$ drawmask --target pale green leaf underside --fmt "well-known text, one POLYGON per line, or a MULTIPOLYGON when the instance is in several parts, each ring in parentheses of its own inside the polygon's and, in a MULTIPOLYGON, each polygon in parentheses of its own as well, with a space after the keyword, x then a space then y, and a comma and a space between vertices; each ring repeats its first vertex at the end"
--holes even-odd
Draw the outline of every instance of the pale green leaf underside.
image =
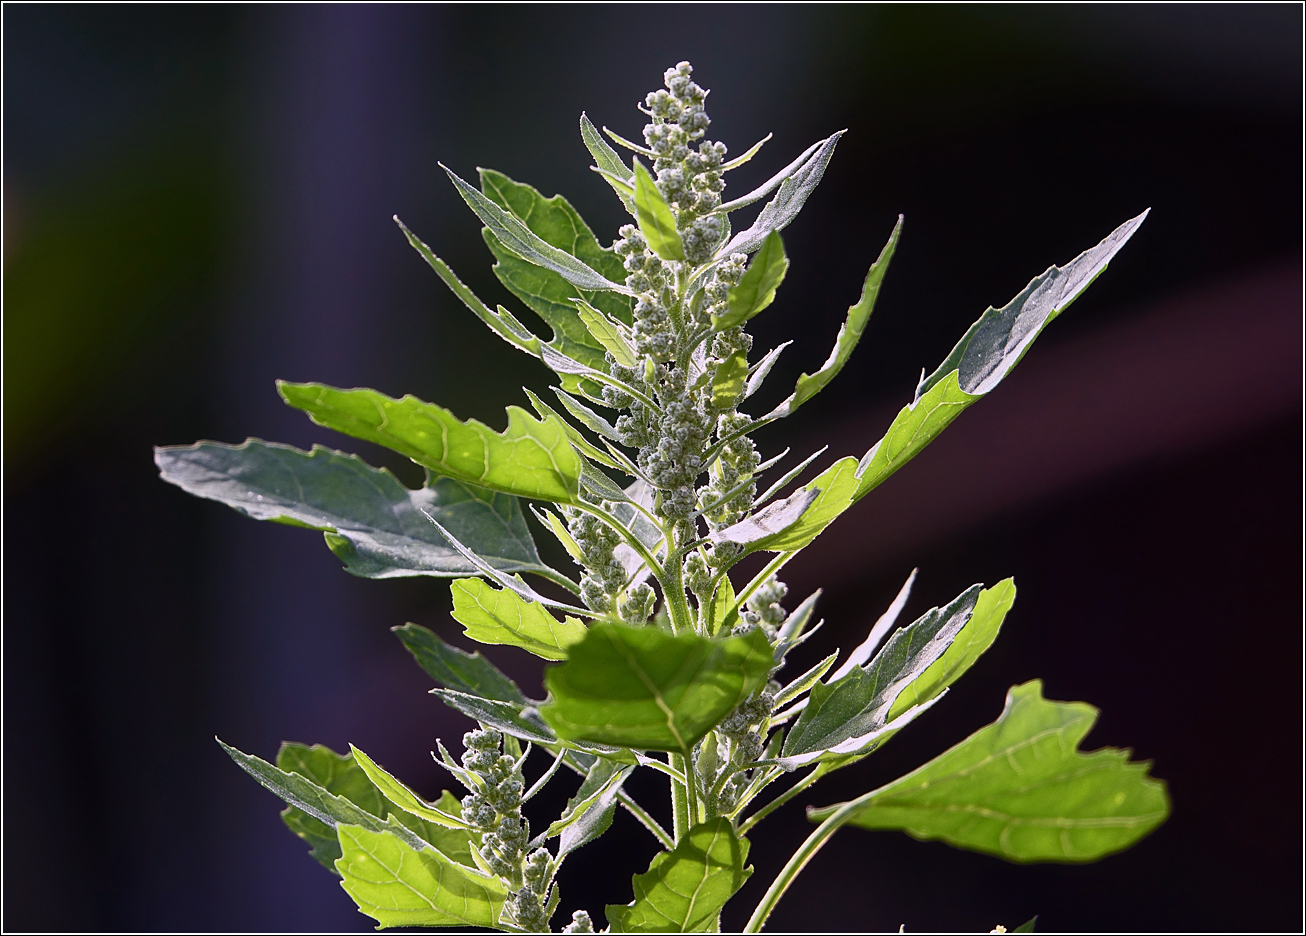
POLYGON ((435 478, 419 491, 406 488, 389 470, 373 468, 357 457, 316 445, 309 453, 289 446, 251 439, 238 446, 211 442, 156 448, 154 457, 163 478, 191 494, 223 503, 253 518, 302 526, 334 534, 332 549, 352 574, 372 578, 421 575, 450 576, 474 574, 476 569, 443 539, 422 512, 428 513, 491 566, 506 572, 549 572, 540 560, 517 499, 449 478, 435 478))
POLYGON ((603 758, 595 758, 581 786, 569 800, 561 817, 542 834, 543 839, 560 836, 557 857, 565 855, 598 838, 610 827, 617 800, 622 784, 634 769, 603 758))
MULTIPOLYGON (((862 798, 865 803, 848 820, 867 829, 900 829, 919 839, 940 839, 958 847, 984 852, 1018 862, 1088 862, 1128 847, 1164 821, 1170 809, 1164 782, 1148 777, 1148 762, 1130 762, 1128 750, 1107 748, 1084 754, 1077 747, 1096 721, 1098 710, 1086 704, 1046 701, 1040 680, 1011 688, 1001 717, 914 772, 862 798)), ((838 806, 809 812, 814 821, 830 816, 838 806)))
POLYGON ((656 855, 647 871, 632 878, 635 898, 630 905, 608 905, 605 914, 613 933, 670 932, 716 932, 720 910, 751 876, 752 867, 745 867, 749 849, 748 839, 737 837, 728 818, 718 818, 691 828, 680 840, 675 849, 656 855))
POLYGON ((673 635, 654 627, 637 628, 605 623, 591 626, 585 639, 568 648, 568 662, 548 670, 544 679, 552 700, 540 712, 561 738, 647 750, 687 751, 722 718, 764 684, 773 661, 771 648, 760 631, 724 640, 711 640, 691 634, 673 635))
POLYGON ((461 809, 451 813, 425 801, 409 788, 378 765, 365 753, 351 744, 351 751, 354 761, 384 798, 395 807, 421 819, 452 829, 463 829, 468 826, 461 818, 461 809))
POLYGON ((409 395, 397 400, 370 389, 341 390, 317 383, 297 384, 280 381, 277 386, 287 403, 308 413, 315 423, 391 449, 428 468, 436 474, 504 493, 560 503, 573 503, 578 493, 582 462, 567 438, 564 428, 554 419, 538 420, 519 407, 508 406, 508 428, 500 434, 476 420, 460 421, 447 410, 409 395))
POLYGON ((588 629, 578 620, 569 616, 560 622, 543 606, 526 600, 509 589, 496 589, 481 579, 458 579, 451 584, 454 606, 452 617, 463 625, 468 636, 482 643, 514 645, 549 660, 561 660, 567 658, 567 648, 585 637, 588 629))
POLYGON ((376 920, 380 929, 397 926, 443 926, 500 928, 498 923, 507 895, 501 880, 454 862, 435 849, 417 850, 390 834, 374 832, 362 827, 342 824, 337 828, 342 856, 335 864, 343 879, 342 886, 363 913, 376 920))

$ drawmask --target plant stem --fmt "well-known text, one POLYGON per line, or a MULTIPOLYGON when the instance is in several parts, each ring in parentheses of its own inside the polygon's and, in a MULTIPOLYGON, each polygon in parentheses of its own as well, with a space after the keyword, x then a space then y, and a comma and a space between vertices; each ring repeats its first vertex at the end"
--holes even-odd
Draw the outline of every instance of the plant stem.
MULTIPOLYGON (((673 829, 672 833, 674 840, 678 842, 686 830, 690 827, 687 789, 686 785, 670 778, 671 792, 671 802, 673 813, 673 829)), ((668 758, 669 765, 684 772, 684 759, 680 754, 669 753, 668 758)))
POLYGON ((738 826, 737 830, 738 834, 743 835, 768 815, 808 788, 821 777, 821 765, 818 766, 802 780, 791 787, 761 808, 738 826))
POLYGON ((620 791, 617 796, 619 802, 629 812, 656 837, 661 844, 668 850, 674 848, 674 840, 649 813, 624 791, 620 791))
POLYGON ((781 870, 753 913, 744 929, 744 933, 759 933, 766 920, 794 879, 837 829, 868 800, 877 793, 878 789, 846 803, 822 823, 804 842, 781 870))

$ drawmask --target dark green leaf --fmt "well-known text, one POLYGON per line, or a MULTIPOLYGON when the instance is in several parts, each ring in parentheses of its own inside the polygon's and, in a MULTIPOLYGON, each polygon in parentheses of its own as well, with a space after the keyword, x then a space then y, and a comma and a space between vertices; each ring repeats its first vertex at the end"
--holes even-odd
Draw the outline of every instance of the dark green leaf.
MULTIPOLYGON (((942 656, 972 616, 982 586, 972 586, 943 608, 934 608, 908 626, 896 631, 868 665, 856 668, 830 685, 817 684, 811 688, 810 700, 784 741, 782 765, 789 770, 830 756, 862 753, 873 743, 882 741, 896 723, 891 717, 900 694, 942 656)), ((925 705, 946 687, 939 685, 936 692, 922 691, 925 705)), ((913 710, 908 706, 904 718, 913 710)))
POLYGON ((847 317, 838 334, 835 345, 826 361, 815 374, 803 374, 799 377, 793 393, 786 403, 786 415, 791 414, 800 406, 823 389, 839 372, 846 363, 860 339, 870 318, 882 282, 897 244, 904 218, 900 215, 889 239, 878 258, 868 271, 859 301, 848 309, 847 317))
POLYGON ((1030 933, 1035 932, 1035 925, 1039 915, 1035 915, 1034 917, 1012 930, 1013 933, 1030 933))
POLYGON ((761 631, 723 640, 712 640, 691 634, 673 635, 654 627, 637 628, 608 623, 593 624, 584 640, 568 648, 568 662, 546 671, 545 682, 552 700, 540 709, 544 718, 562 738, 623 746, 636 749, 686 752, 730 711, 764 684, 773 663, 771 649, 761 631))
POLYGON ((754 256, 739 283, 728 291, 728 309, 725 315, 712 318, 713 329, 719 331, 742 324, 768 307, 774 300, 777 289, 783 280, 789 266, 780 235, 773 231, 766 238, 754 256))
POLYGON ((442 165, 466 202, 503 246, 521 258, 540 267, 553 271, 578 288, 589 290, 609 290, 630 294, 625 286, 609 280, 572 254, 549 243, 536 234, 513 213, 507 211, 442 165))
POLYGON ((321 530, 336 535, 332 548, 352 574, 372 578, 420 575, 455 576, 477 571, 434 528, 423 512, 429 513, 490 565, 507 572, 549 572, 540 560, 516 498, 448 478, 433 478, 421 490, 410 490, 387 470, 372 468, 356 456, 316 446, 308 453, 289 446, 251 439, 238 446, 210 442, 155 448, 155 460, 164 479, 197 496, 221 502, 251 517, 321 530))
POLYGON ((408 828, 393 820, 380 817, 357 805, 347 798, 332 793, 314 781, 298 773, 283 770, 259 758, 244 753, 218 740, 221 746, 236 763, 262 785, 288 803, 331 828, 335 828, 342 823, 361 826, 372 831, 392 833, 415 849, 427 848, 428 844, 408 828))
POLYGON ((682 836, 675 849, 655 856, 648 871, 632 877, 635 899, 628 905, 609 905, 604 910, 613 933, 667 932, 713 932, 719 929, 718 919, 721 909, 751 876, 752 867, 745 867, 749 849, 749 840, 737 836, 729 820, 723 817, 695 826, 682 836))
POLYGON ((336 865, 344 880, 342 885, 363 913, 378 921, 378 928, 397 926, 444 926, 501 928, 498 921, 508 894, 500 879, 454 862, 435 849, 416 850, 397 836, 342 823, 337 829, 342 855, 336 865))
MULTIPOLYGON (((1040 680, 1012 687, 1000 718, 912 773, 855 801, 847 821, 865 828, 900 829, 919 839, 941 839, 957 847, 993 854, 1017 862, 1088 862, 1128 847, 1164 821, 1170 808, 1164 784, 1147 776, 1149 762, 1130 762, 1128 750, 1106 748, 1085 754, 1077 748, 1096 721, 1098 711, 1088 704, 1052 702, 1044 699, 1040 680)), ((809 812, 814 821, 829 817, 839 806, 809 812)))
POLYGON ((779 184, 779 188, 772 200, 765 205, 751 226, 734 237, 716 253, 718 257, 727 257, 735 252, 750 253, 759 248, 769 235, 786 227, 797 215, 820 181, 843 131, 839 131, 819 144, 811 155, 779 184))
POLYGON ((488 699, 526 706, 528 701, 516 684, 478 652, 468 653, 445 642, 427 628, 409 623, 392 629, 424 670, 442 687, 488 699))
POLYGON ((457 579, 451 585, 454 606, 452 616, 463 625, 468 636, 482 643, 491 644, 505 644, 520 647, 548 660, 559 660, 567 658, 567 648, 583 638, 587 632, 585 625, 571 616, 560 622, 542 605, 527 601, 515 592, 506 588, 497 590, 481 579, 457 579))
POLYGON ((683 245, 674 214, 658 189, 647 169, 636 158, 633 159, 635 192, 634 199, 637 220, 640 229, 651 250, 665 261, 685 261, 683 245))
POLYGON ((315 423, 391 449, 430 469, 433 473, 500 492, 562 503, 573 503, 578 493, 582 461, 571 445, 562 426, 555 420, 538 420, 519 407, 508 406, 508 428, 500 434, 476 420, 460 421, 447 410, 409 395, 397 400, 370 389, 341 390, 320 384, 297 384, 280 381, 277 386, 287 403, 308 413, 315 423))

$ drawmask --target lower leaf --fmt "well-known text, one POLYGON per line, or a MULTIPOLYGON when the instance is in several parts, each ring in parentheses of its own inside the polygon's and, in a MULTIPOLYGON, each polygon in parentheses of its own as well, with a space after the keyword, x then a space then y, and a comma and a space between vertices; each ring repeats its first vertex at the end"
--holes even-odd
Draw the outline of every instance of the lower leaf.
POLYGON ((720 911, 752 874, 752 866, 745 867, 750 842, 736 834, 730 821, 723 817, 695 826, 683 835, 674 850, 656 855, 647 872, 632 877, 635 899, 628 905, 608 905, 605 912, 612 933, 669 932, 717 932, 720 911))

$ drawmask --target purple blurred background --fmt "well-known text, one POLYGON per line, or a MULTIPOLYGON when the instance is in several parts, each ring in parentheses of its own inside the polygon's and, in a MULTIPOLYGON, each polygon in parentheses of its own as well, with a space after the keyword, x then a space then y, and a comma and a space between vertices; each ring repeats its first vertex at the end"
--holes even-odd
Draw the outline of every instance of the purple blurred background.
MULTIPOLYGON (((763 452, 832 446, 825 460, 867 449, 974 317, 1148 206, 1154 210, 1137 237, 1006 382, 786 570, 794 601, 821 585, 826 629, 795 667, 859 641, 913 566, 922 570, 908 613, 948 600, 969 584, 1014 575, 1021 593, 999 641, 941 705, 870 760, 833 776, 799 801, 820 806, 864 791, 914 767, 998 715, 1007 686, 1042 676, 1049 698, 1089 700, 1104 711, 1088 745, 1129 745, 1172 785, 1173 819, 1132 851, 1089 867, 1017 866, 891 833, 841 832, 800 878, 771 921, 780 930, 984 930, 1037 915, 1044 930, 1299 930, 1302 925, 1302 186, 1302 9, 1297 6, 12 6, 4 7, 4 922, 9 930, 363 930, 371 925, 279 821, 277 801, 233 767, 211 738, 269 757, 282 739, 358 745, 429 796, 448 783, 427 756, 437 736, 454 742, 469 725, 425 694, 430 684, 387 630, 411 619, 464 646, 441 580, 354 580, 311 532, 252 522, 157 481, 149 446, 249 437, 342 447, 416 478, 388 454, 314 427, 275 396, 275 377, 412 393, 491 423, 549 376, 485 333, 407 247, 389 217, 397 213, 485 298, 504 302, 475 222, 435 165, 438 158, 465 177, 481 164, 570 199, 606 243, 624 217, 578 140, 580 111, 630 138, 643 123, 633 106, 681 58, 710 89, 711 133, 738 153, 771 130, 776 138, 729 182, 742 193, 818 137, 849 127, 824 183, 785 238, 794 265, 774 307, 756 323, 760 349, 801 332, 770 382, 777 389, 819 363, 899 211, 906 231, 874 317, 852 363, 798 424, 766 430, 763 452)), ((655 849, 648 835, 621 815, 607 839, 570 857, 561 877, 564 909, 624 902, 655 849)), ((724 919, 736 930, 809 824, 793 806, 753 833, 756 874, 724 919)), ((488 655, 538 695, 540 661, 500 647, 488 655)), ((568 781, 541 798, 539 819, 572 792, 568 781)))

